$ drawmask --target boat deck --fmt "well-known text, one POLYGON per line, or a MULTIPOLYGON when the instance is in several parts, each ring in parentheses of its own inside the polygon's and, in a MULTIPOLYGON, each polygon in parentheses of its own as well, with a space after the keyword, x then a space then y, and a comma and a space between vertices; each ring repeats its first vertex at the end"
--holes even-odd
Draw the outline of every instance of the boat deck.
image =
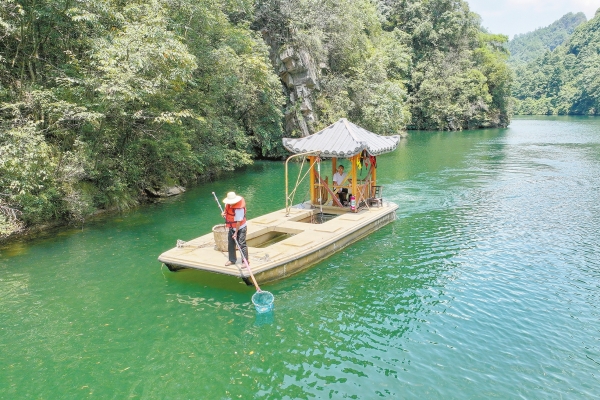
MULTIPOLYGON (((326 220, 322 223, 313 223, 315 219, 321 217, 319 208, 313 208, 309 205, 301 205, 291 208, 287 217, 285 208, 247 221, 247 241, 250 266, 258 282, 262 283, 283 278, 320 261, 335 252, 395 219, 396 203, 384 202, 382 206, 366 208, 355 213, 343 208, 322 206, 322 210, 326 220)), ((211 232, 165 252, 159 256, 158 260, 164 263, 172 270, 183 268, 191 268, 240 277, 249 284, 249 273, 239 259, 235 265, 225 266, 228 253, 217 250, 214 234, 211 232)))

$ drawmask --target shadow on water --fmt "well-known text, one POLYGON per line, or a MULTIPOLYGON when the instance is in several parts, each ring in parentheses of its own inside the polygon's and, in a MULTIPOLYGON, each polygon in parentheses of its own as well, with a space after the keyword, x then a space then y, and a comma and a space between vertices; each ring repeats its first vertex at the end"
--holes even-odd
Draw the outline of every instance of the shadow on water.
POLYGON ((248 293, 252 294, 255 290, 255 287, 246 285, 240 278, 198 270, 185 269, 175 272, 170 272, 166 266, 162 266, 161 270, 167 282, 189 287, 208 288, 219 290, 232 291, 238 293, 248 293))

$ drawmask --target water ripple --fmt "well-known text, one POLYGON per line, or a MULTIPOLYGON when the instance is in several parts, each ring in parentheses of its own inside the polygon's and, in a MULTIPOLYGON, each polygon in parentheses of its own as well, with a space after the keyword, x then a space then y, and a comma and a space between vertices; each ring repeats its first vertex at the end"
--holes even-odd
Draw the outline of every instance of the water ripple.
MULTIPOLYGON (((254 290, 234 280, 196 272, 169 273, 158 269, 155 256, 176 237, 189 238, 217 223, 210 191, 203 187, 187 193, 193 200, 167 202, 150 214, 120 220, 17 249, 0 260, 0 335, 0 384, 10 398, 98 397, 103 398, 361 398, 595 398, 600 389, 597 377, 600 365, 600 150, 596 125, 586 119, 576 123, 554 118, 549 122, 518 120, 508 129, 446 134, 432 133, 415 134, 398 152, 379 158, 385 197, 399 204, 398 220, 302 273, 267 287, 275 296, 275 312, 258 319, 249 300, 254 290)), ((281 186, 281 165, 258 163, 241 178, 215 183, 211 190, 247 191, 257 214, 276 208, 276 198, 261 204, 259 198, 281 186)))

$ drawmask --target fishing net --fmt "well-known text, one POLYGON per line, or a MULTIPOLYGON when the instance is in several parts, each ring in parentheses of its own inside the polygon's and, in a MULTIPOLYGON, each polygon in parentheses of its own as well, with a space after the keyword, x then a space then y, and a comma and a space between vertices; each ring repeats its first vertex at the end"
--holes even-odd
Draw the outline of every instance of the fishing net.
POLYGON ((274 296, 270 292, 261 290, 256 292, 252 297, 252 301, 258 313, 265 313, 273 310, 274 302, 274 296))

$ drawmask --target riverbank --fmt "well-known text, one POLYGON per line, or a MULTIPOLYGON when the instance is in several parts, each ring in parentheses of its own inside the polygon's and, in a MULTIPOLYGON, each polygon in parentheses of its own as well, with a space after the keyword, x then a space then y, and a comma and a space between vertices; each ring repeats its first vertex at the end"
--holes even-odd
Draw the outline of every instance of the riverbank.
POLYGON ((143 206, 146 204, 158 202, 162 199, 182 194, 187 190, 180 186, 175 186, 159 191, 153 191, 150 196, 144 196, 139 198, 136 205, 124 211, 115 207, 110 209, 97 209, 82 221, 68 220, 61 220, 48 222, 37 225, 27 226, 22 229, 12 233, 4 237, 0 237, 0 246, 9 244, 14 241, 33 239, 42 234, 45 234, 50 231, 62 228, 78 226, 83 230, 87 223, 106 217, 107 215, 118 214, 124 212, 128 212, 137 207, 143 206))

